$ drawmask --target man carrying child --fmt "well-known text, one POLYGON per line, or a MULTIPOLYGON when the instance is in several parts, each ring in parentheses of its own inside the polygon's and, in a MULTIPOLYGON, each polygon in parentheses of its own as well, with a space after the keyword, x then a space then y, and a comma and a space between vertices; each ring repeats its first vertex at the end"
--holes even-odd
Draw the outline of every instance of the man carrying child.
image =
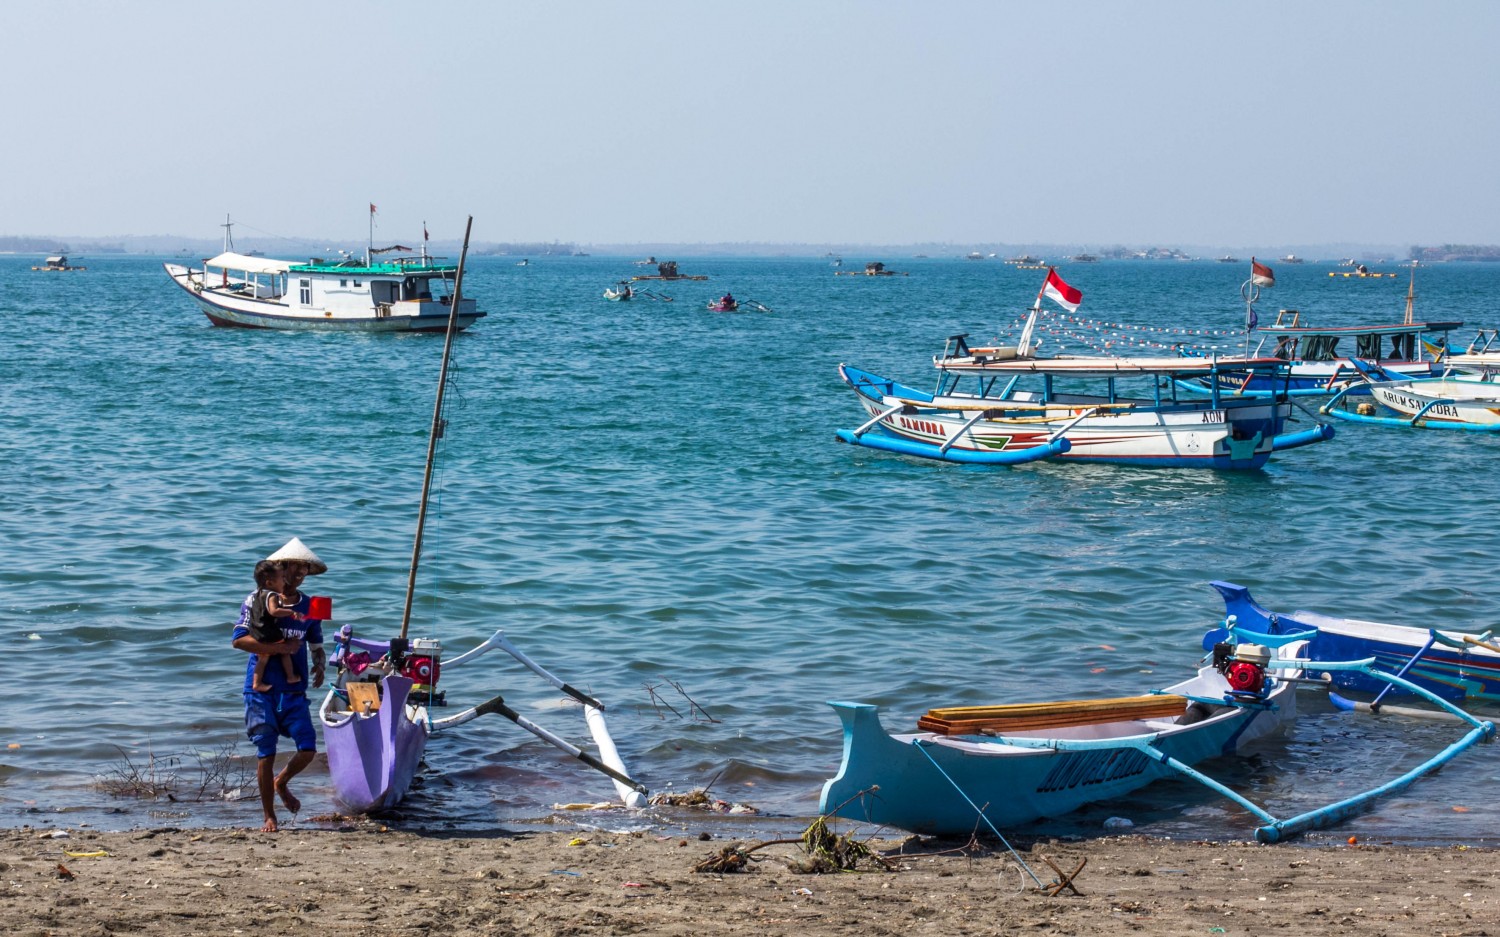
POLYGON ((256 592, 246 598, 231 641, 235 648, 249 653, 244 688, 247 734, 258 750, 257 779, 264 820, 263 831, 274 832, 279 828, 274 805, 277 797, 294 816, 302 804, 291 792, 288 783, 312 761, 318 745, 306 692, 309 686, 316 688, 323 684, 326 664, 320 620, 308 618, 311 598, 298 590, 305 575, 326 573, 327 566, 296 537, 266 559, 275 564, 281 575, 280 599, 295 615, 280 619, 283 640, 272 642, 258 641, 251 633, 250 618, 254 614, 256 592), (287 655, 291 662, 290 675, 277 665, 265 667, 261 677, 265 690, 256 689, 256 663, 259 655, 287 655), (273 768, 280 735, 294 740, 296 752, 277 774, 273 768), (308 678, 309 647, 312 660, 311 682, 308 678))

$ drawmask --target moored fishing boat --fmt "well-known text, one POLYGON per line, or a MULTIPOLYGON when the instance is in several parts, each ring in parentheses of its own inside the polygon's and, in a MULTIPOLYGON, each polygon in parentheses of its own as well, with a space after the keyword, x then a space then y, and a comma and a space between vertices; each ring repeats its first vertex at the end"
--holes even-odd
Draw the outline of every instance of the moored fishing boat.
POLYGON ((1284 361, 1238 358, 1224 366, 1217 358, 1070 356, 1041 357, 1034 354, 1032 339, 1044 297, 1076 312, 1083 296, 1050 268, 1015 346, 969 347, 966 335, 950 336, 942 354, 932 359, 941 374, 936 392, 930 393, 842 364, 839 374, 854 391, 868 419, 855 430, 837 430, 837 439, 853 444, 948 461, 1011 464, 1048 459, 1152 466, 1242 470, 1262 467, 1273 452, 1331 439, 1332 427, 1321 423, 1300 432, 1284 432, 1293 412, 1288 401, 1238 397, 1225 393, 1180 398, 1176 390, 1190 378, 1209 379, 1216 388, 1225 369, 1240 385, 1258 377, 1268 381, 1285 373, 1284 361))
MULTIPOLYGON (((427 256, 393 256, 390 260, 374 261, 374 255, 408 248, 370 248, 364 258, 327 261, 315 258, 305 262, 254 256, 234 251, 226 222, 225 250, 198 268, 170 263, 162 265, 173 282, 191 296, 214 325, 257 329, 365 331, 444 331, 448 326, 456 268, 427 256)), ((471 299, 458 302, 456 328, 465 329, 485 315, 471 299)))
MULTIPOLYGON (((1212 359, 1161 358, 1145 359, 1079 357, 1035 358, 1015 355, 1013 349, 968 349, 963 336, 955 336, 935 363, 944 372, 938 393, 929 393, 841 364, 840 373, 870 419, 854 430, 838 430, 838 439, 859 445, 949 461, 1012 464, 1042 459, 1161 467, 1245 470, 1262 467, 1274 452, 1331 439, 1333 428, 1323 423, 1298 432, 1286 432, 1293 410, 1288 402, 1219 395, 1178 398, 1173 379, 1216 374, 1220 365, 1212 359), (1137 397, 1125 393, 1132 382, 1143 388, 1137 397), (967 377, 974 390, 961 390, 967 377)), ((1279 361, 1234 361, 1232 374, 1275 376, 1279 361)))
MULTIPOLYGON (((1304 653, 1314 671, 1322 661, 1374 658, 1380 667, 1400 674, 1423 689, 1447 700, 1500 700, 1500 640, 1493 629, 1480 632, 1410 626, 1335 616, 1306 610, 1282 613, 1266 610, 1254 600, 1247 587, 1231 582, 1216 581, 1209 583, 1224 599, 1227 618, 1251 641, 1262 635, 1291 636, 1306 642, 1304 653)), ((1385 683, 1360 672, 1335 672, 1330 675, 1334 687, 1369 693, 1383 692, 1385 683)), ((1205 646, 1223 638, 1225 629, 1215 629, 1205 639, 1205 646)), ((1413 618, 1423 616, 1425 611, 1412 609, 1413 618)))
POLYGON ((997 829, 1012 829, 1045 817, 1064 816, 1089 803, 1123 796, 1175 772, 1167 760, 1190 766, 1207 758, 1232 754, 1286 727, 1297 715, 1292 683, 1271 678, 1247 696, 1233 695, 1226 676, 1212 665, 1201 668, 1196 676, 1149 696, 934 710, 918 721, 918 732, 888 734, 873 704, 831 702, 843 725, 843 758, 838 774, 823 785, 819 812, 932 835, 966 835, 985 822, 997 829))
POLYGON ((1298 657, 1302 641, 1293 635, 1258 645, 1228 639, 1215 645, 1210 662, 1195 677, 1146 696, 929 710, 912 733, 887 734, 874 705, 832 701, 843 725, 843 756, 838 774, 823 785, 821 813, 933 835, 969 836, 983 828, 995 834, 1044 818, 1063 816, 1087 804, 1119 798, 1162 778, 1182 775, 1233 801, 1256 818, 1255 839, 1270 843, 1333 824, 1370 808, 1380 797, 1402 790, 1494 732, 1495 728, 1399 677, 1379 671, 1371 660, 1319 662, 1318 669, 1359 673, 1421 695, 1467 726, 1464 735, 1428 761, 1379 786, 1290 818, 1279 819, 1246 797, 1193 767, 1199 761, 1240 753, 1281 733, 1296 718, 1296 686, 1309 662, 1298 657))
POLYGON ((1285 380, 1270 381, 1258 376, 1239 386, 1221 379, 1212 384, 1201 378, 1185 384, 1185 389, 1202 393, 1215 386, 1238 396, 1260 396, 1284 394, 1296 397, 1333 395, 1348 381, 1358 382, 1358 373, 1351 359, 1357 357, 1378 362, 1381 366, 1409 377, 1433 377, 1442 372, 1441 364, 1423 355, 1426 337, 1446 333, 1461 326, 1463 322, 1411 322, 1382 325, 1316 327, 1301 325, 1298 310, 1280 310, 1275 323, 1259 330, 1260 340, 1250 357, 1270 356, 1286 362, 1285 380))
POLYGON ((1500 432, 1500 384, 1490 379, 1471 378, 1455 375, 1417 379, 1410 378, 1359 359, 1351 359, 1363 384, 1352 384, 1329 400, 1321 409, 1323 413, 1346 421, 1391 426, 1457 430, 1475 432, 1500 432), (1355 389, 1363 389, 1374 402, 1363 398, 1350 402, 1355 389))
POLYGON ((463 274, 470 236, 466 227, 462 254, 454 276, 453 293, 431 426, 404 610, 398 636, 374 641, 356 637, 348 624, 339 631, 335 656, 336 674, 319 712, 336 799, 349 810, 367 813, 391 808, 404 799, 431 736, 488 714, 499 714, 610 777, 621 799, 629 806, 644 806, 645 788, 628 776, 604 722, 603 704, 560 680, 517 649, 499 632, 466 653, 444 663, 439 640, 409 638, 412 607, 437 443, 446 424, 443 408, 448 369, 461 306, 463 274), (446 704, 445 695, 437 689, 444 666, 449 669, 478 657, 497 646, 557 688, 583 705, 586 723, 601 753, 596 757, 515 712, 499 695, 448 718, 432 719, 430 708, 446 704))

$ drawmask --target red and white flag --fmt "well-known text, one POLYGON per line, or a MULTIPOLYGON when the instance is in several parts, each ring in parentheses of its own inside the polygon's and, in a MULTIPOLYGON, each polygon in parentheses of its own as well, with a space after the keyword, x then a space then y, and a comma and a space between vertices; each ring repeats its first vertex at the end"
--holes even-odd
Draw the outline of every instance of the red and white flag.
POLYGON ((1252 274, 1251 281, 1254 286, 1261 287, 1273 287, 1275 281, 1273 272, 1271 268, 1256 261, 1252 257, 1252 274))
POLYGON ((1082 292, 1070 286, 1058 275, 1054 269, 1050 269, 1043 290, 1043 296, 1051 299, 1070 312, 1076 312, 1082 300, 1082 292))
POLYGON ((369 210, 372 215, 377 213, 377 208, 374 203, 370 203, 369 210))

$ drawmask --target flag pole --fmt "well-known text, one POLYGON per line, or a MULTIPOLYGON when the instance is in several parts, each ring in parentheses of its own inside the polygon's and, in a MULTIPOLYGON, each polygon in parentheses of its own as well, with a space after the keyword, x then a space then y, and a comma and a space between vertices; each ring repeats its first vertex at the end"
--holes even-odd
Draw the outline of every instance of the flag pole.
POLYGON ((1047 284, 1055 267, 1048 266, 1047 273, 1039 290, 1030 313, 1023 327, 1017 346, 1017 356, 1025 357, 1030 352, 1030 342, 1041 307, 1047 284))

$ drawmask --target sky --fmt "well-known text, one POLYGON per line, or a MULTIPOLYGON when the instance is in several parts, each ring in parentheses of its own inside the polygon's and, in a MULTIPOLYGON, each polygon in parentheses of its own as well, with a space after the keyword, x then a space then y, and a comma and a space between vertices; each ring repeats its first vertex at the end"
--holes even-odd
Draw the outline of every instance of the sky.
POLYGON ((424 219, 435 238, 458 238, 470 213, 478 240, 596 243, 1015 243, 1179 245, 1500 243, 1500 54, 1500 2, 1447 2, 910 2, 814 0, 735 2, 181 2, 54 2, 5 6, 0 81, 7 91, 4 143, 0 143, 0 235, 174 235, 215 238, 226 213, 254 232, 364 242, 370 203, 378 205, 376 240, 418 238, 424 219))

